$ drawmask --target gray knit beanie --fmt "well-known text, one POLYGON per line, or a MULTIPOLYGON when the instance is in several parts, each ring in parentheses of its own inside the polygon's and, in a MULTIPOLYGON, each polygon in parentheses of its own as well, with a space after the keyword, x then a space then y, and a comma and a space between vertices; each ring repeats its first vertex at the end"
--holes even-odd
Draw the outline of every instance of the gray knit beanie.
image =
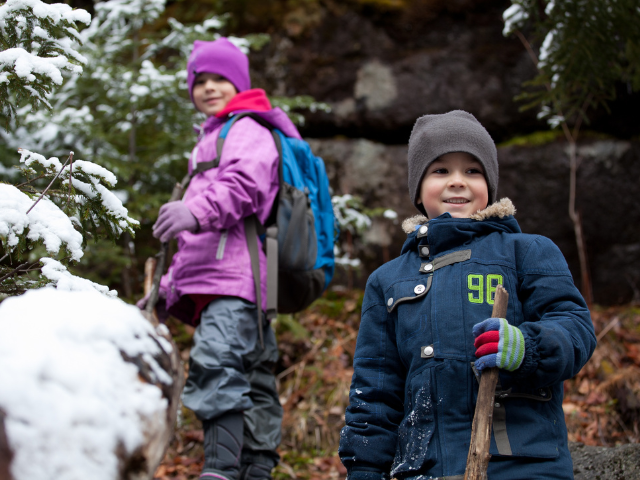
POLYGON ((445 154, 455 152, 466 152, 473 156, 483 165, 488 186, 489 204, 496 202, 498 179, 498 172, 497 151, 494 143, 488 132, 476 119, 472 114, 461 110, 456 110, 444 114, 424 115, 417 120, 414 126, 409 140, 408 161, 408 183, 410 199, 419 211, 426 215, 423 205, 417 203, 422 179, 429 165, 439 157, 445 154))

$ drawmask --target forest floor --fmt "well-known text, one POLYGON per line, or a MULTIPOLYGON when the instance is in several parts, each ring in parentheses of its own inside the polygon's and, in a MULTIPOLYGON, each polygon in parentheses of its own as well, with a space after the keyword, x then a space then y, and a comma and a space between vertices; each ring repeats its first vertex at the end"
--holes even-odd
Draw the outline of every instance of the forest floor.
MULTIPOLYGON (((343 415, 348 402, 348 392, 353 371, 352 362, 359 323, 363 291, 328 292, 304 312, 292 316, 281 315, 275 324, 281 356, 277 369, 280 398, 284 411, 280 452, 282 459, 274 474, 276 480, 294 479, 317 480, 345 478, 346 472, 337 455, 340 430, 344 424, 343 415)), ((598 341, 598 345, 591 359, 577 376, 565 382, 564 408, 570 441, 597 446, 610 446, 640 442, 640 305, 623 307, 593 308, 591 312, 598 341)), ((183 408, 174 439, 154 478, 158 480, 197 480, 203 464, 203 434, 200 423, 189 410, 183 408)), ((180 323, 169 323, 170 327, 187 363, 192 334, 180 323)))

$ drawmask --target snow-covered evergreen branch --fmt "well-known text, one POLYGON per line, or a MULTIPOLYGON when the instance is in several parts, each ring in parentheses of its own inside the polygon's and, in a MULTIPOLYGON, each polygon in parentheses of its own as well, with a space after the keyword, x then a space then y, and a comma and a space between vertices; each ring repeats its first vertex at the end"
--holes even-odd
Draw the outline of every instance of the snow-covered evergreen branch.
POLYGON ((64 4, 46 4, 39 0, 8 0, 0 8, 0 94, 0 107, 5 115, 10 118, 16 114, 16 106, 28 104, 35 108, 43 107, 52 108, 47 98, 52 91, 54 85, 61 85, 63 81, 63 69, 78 74, 82 72, 82 66, 87 60, 76 49, 80 42, 77 23, 89 24, 91 20, 89 13, 81 9, 74 9, 64 4))
POLYGON ((549 0, 541 2, 537 0, 512 0, 512 4, 503 14, 505 25, 503 32, 505 36, 516 34, 524 44, 538 68, 538 75, 526 85, 538 87, 524 92, 519 98, 528 102, 525 107, 541 107, 539 118, 547 118, 552 129, 567 121, 571 126, 588 120, 587 111, 600 107, 607 108, 607 103, 616 97, 616 89, 620 83, 626 84, 628 91, 640 91, 640 9, 636 0, 583 0, 579 1, 549 0))

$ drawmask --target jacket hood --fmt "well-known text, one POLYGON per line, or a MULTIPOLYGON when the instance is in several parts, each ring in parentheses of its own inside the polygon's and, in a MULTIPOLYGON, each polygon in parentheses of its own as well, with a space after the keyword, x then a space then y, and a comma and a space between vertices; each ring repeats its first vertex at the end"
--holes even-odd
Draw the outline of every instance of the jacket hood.
POLYGON ((297 129, 285 112, 278 107, 272 108, 264 90, 260 89, 252 89, 236 95, 223 110, 214 116, 209 117, 202 126, 205 133, 211 132, 227 121, 230 115, 248 112, 252 112, 259 116, 289 137, 302 139, 297 129))
POLYGON ((417 227, 421 225, 428 225, 428 244, 433 257, 440 252, 463 245, 478 236, 487 235, 494 232, 515 233, 521 233, 520 227, 514 217, 516 210, 510 199, 504 198, 499 201, 474 214, 468 218, 453 218, 449 213, 445 213, 434 219, 429 220, 425 215, 418 215, 405 219, 402 224, 403 230, 409 235, 402 248, 402 254, 418 246, 421 242, 417 235, 417 227))

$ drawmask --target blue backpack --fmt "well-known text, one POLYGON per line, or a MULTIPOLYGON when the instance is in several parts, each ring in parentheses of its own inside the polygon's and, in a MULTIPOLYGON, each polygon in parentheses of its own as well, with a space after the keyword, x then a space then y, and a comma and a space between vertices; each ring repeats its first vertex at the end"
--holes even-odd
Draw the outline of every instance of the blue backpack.
POLYGON ((337 231, 327 176, 323 160, 312 153, 309 144, 304 140, 288 137, 259 116, 251 113, 242 113, 234 116, 222 127, 217 144, 217 158, 219 160, 226 135, 238 119, 249 116, 271 131, 279 154, 279 191, 266 224, 262 225, 254 215, 245 219, 245 231, 250 254, 256 291, 256 303, 261 306, 260 276, 257 237, 263 238, 268 264, 267 297, 267 319, 273 319, 278 312, 293 313, 303 310, 322 294, 331 281, 334 271, 334 241, 337 231))

